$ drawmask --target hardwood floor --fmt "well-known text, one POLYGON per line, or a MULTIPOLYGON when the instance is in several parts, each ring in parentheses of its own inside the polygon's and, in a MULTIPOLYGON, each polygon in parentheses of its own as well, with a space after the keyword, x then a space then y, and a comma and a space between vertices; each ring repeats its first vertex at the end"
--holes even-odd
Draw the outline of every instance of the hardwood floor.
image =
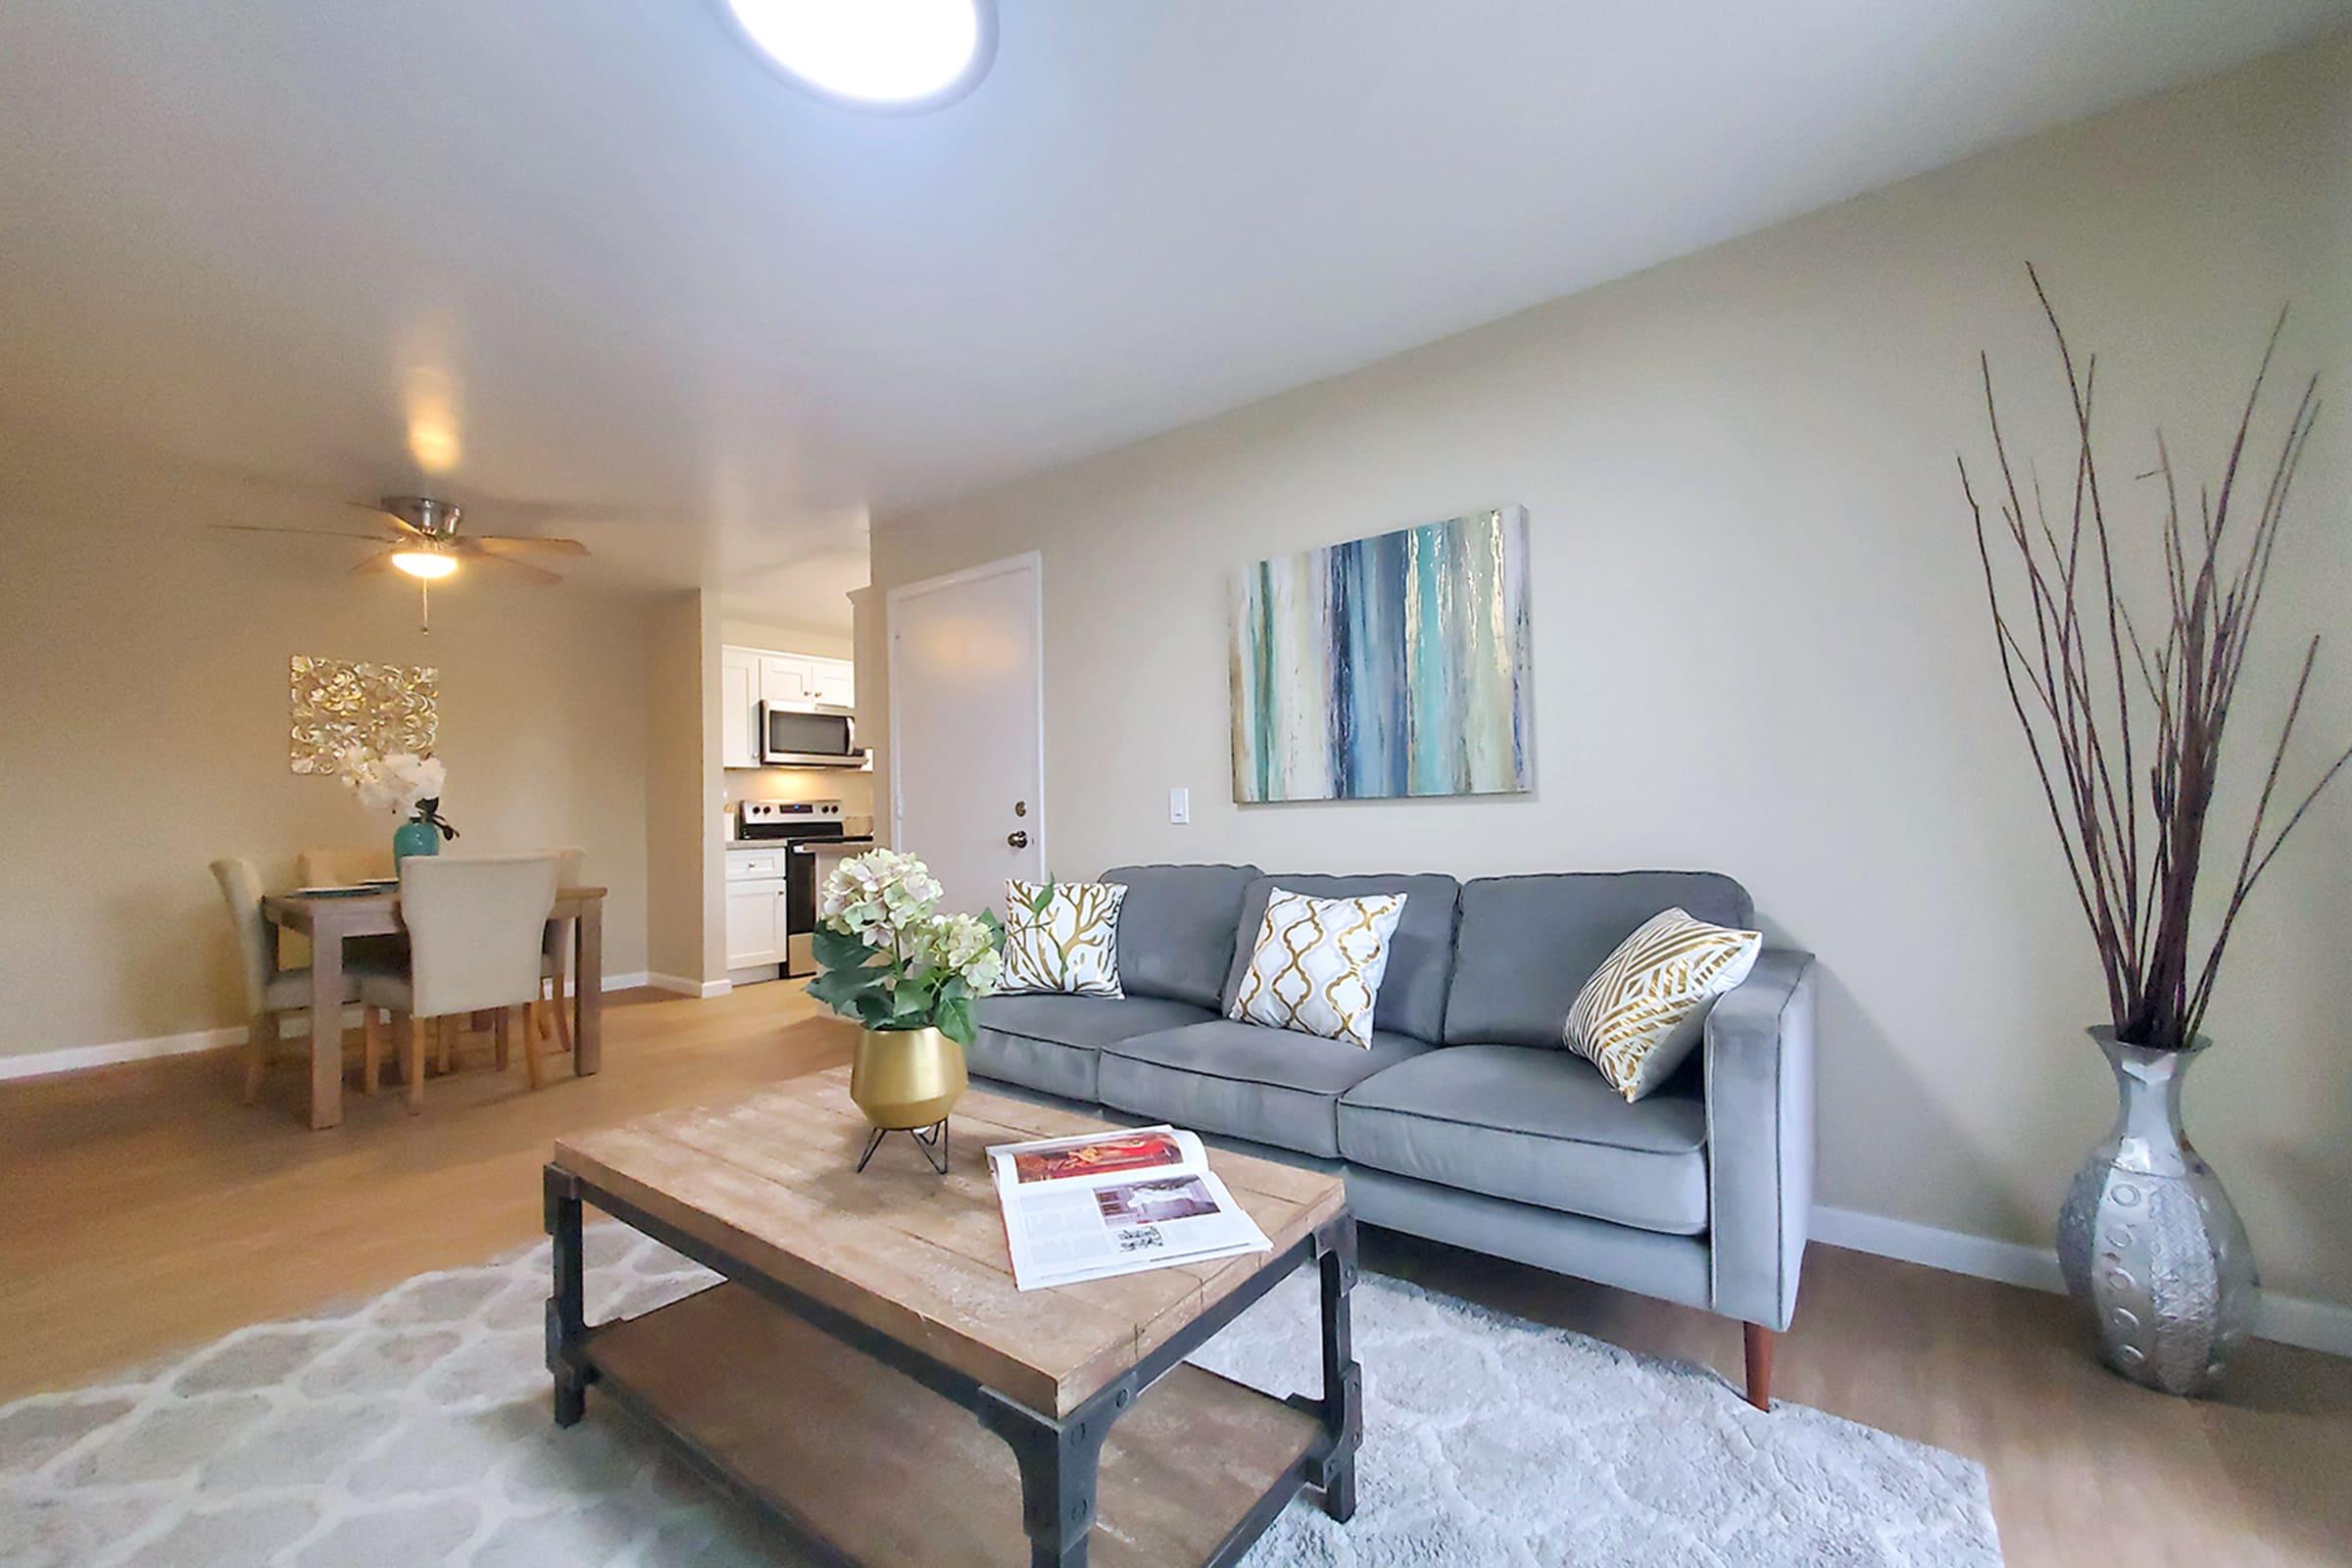
MULTIPOLYGON (((241 1107, 233 1051, 0 1087, 0 1398, 74 1386, 243 1325, 379 1291, 417 1271, 477 1260, 540 1234, 538 1170, 557 1135, 846 1060, 850 1029, 817 1013, 795 985, 778 983, 705 1003, 642 992, 611 998, 604 1072, 527 1093, 520 1068, 490 1072, 488 1038, 467 1037, 465 1071, 428 1081, 422 1116, 410 1118, 397 1092, 350 1098, 344 1125, 314 1134, 302 1122, 303 1073, 290 1061, 270 1075, 260 1107, 241 1107)), ((2065 1299, 1816 1245, 1794 1327, 1777 1348, 1775 1395, 1970 1455, 1988 1466, 2005 1555, 2016 1568, 2091 1561, 2270 1568, 2352 1562, 2352 1362, 2263 1343, 2246 1353, 2226 1399, 2189 1403, 2147 1394, 2103 1373, 2089 1357, 2065 1299)), ((1740 1330, 1724 1319, 1413 1240, 1368 1234, 1366 1265, 1642 1351, 1709 1363, 1738 1384, 1740 1330)))

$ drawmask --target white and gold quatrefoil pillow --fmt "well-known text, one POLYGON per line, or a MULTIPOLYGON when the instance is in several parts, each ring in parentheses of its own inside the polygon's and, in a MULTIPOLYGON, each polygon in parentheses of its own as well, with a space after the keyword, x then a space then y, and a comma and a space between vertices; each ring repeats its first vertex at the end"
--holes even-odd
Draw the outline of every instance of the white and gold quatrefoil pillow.
POLYGON ((1567 1016, 1565 1044, 1595 1063, 1610 1084, 1632 1102, 1656 1090, 1698 1044, 1713 1001, 1747 977, 1761 949, 1761 934, 1701 923, 1678 906, 1654 915, 1615 950, 1585 984, 1567 1016))
POLYGON ((1115 998, 1123 996, 1117 962, 1117 926, 1126 888, 1122 884, 1048 882, 1042 885, 1007 879, 1001 993, 1053 993, 1115 998))
POLYGON ((1322 899, 1277 888, 1271 892, 1251 956, 1228 1015, 1233 1019, 1320 1036, 1370 1049, 1377 997, 1390 955, 1392 938, 1406 901, 1403 893, 1322 899))

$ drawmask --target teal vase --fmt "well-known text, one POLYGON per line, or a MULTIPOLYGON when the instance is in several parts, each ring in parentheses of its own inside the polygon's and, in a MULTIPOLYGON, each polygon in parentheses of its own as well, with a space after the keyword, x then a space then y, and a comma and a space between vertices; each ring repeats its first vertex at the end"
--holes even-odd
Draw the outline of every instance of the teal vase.
POLYGON ((430 822, 415 818, 404 821, 393 834, 393 852, 396 862, 414 856, 436 856, 440 845, 440 833, 430 822))

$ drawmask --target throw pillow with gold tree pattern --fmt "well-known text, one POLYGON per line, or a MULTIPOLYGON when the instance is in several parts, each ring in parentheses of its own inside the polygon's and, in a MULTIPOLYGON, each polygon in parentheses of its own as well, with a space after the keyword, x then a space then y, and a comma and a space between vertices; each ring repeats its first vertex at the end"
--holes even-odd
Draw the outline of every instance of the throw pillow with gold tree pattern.
POLYGON ((1003 992, 1048 993, 1117 998, 1122 996, 1117 959, 1117 926, 1126 887, 1120 884, 1089 882, 1036 884, 1009 878, 1006 884, 1003 992))

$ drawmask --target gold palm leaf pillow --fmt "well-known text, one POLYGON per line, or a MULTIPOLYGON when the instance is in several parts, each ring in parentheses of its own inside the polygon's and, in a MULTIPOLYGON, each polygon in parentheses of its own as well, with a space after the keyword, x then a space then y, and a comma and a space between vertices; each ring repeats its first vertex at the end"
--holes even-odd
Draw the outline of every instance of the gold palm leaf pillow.
POLYGON ((1007 879, 1001 993, 1053 993, 1115 998, 1123 996, 1117 962, 1117 926, 1126 886, 1107 883, 1032 883, 1007 879))
POLYGON ((1617 948, 1585 984, 1568 1014, 1565 1036, 1567 1047, 1593 1061, 1611 1085, 1632 1102, 1656 1090, 1699 1043, 1712 1002, 1745 978, 1760 953, 1761 933, 1714 926, 1697 920, 1678 906, 1653 916, 1617 948))
POLYGON ((1249 965, 1227 1015, 1234 1019, 1343 1041, 1370 1050, 1376 1001, 1391 950, 1391 940, 1405 904, 1405 894, 1320 899, 1277 888, 1271 892, 1249 965))

